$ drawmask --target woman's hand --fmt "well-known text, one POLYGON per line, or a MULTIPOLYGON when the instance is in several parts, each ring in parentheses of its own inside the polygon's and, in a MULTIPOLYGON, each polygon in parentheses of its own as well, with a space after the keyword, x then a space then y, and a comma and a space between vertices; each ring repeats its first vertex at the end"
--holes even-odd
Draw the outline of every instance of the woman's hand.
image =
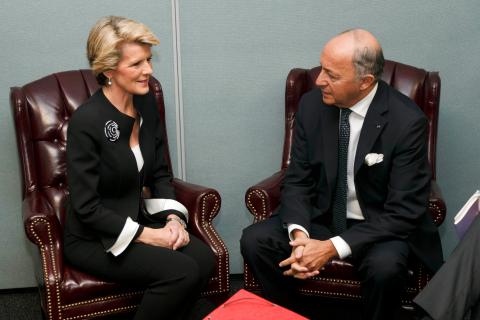
POLYGON ((184 227, 184 224, 181 223, 180 218, 179 218, 174 215, 170 215, 167 217, 168 221, 165 227, 170 229, 172 234, 172 238, 176 240, 175 241, 172 247, 173 250, 186 246, 189 242, 189 235, 187 231, 184 227))
POLYGON ((167 217, 168 221, 167 224, 162 228, 156 229, 145 227, 141 234, 137 237, 136 241, 150 245, 163 247, 171 249, 176 250, 187 245, 190 241, 188 233, 179 219, 179 218, 174 215, 170 215, 167 217))
POLYGON ((173 237, 171 229, 166 227, 157 229, 150 228, 145 226, 142 232, 135 241, 154 246, 164 247, 167 248, 172 249, 177 239, 173 237))

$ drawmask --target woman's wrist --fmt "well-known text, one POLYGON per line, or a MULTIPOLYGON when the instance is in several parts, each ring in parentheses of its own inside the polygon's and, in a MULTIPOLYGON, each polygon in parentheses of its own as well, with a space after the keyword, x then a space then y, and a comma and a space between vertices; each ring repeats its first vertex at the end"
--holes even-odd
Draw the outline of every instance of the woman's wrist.
POLYGON ((175 215, 171 214, 172 215, 167 216, 166 223, 168 224, 170 222, 174 221, 178 222, 185 230, 187 227, 187 226, 184 220, 175 215))
POLYGON ((140 233, 134 240, 134 242, 143 243, 147 243, 146 239, 149 237, 150 228, 146 227, 143 227, 141 232, 140 233))

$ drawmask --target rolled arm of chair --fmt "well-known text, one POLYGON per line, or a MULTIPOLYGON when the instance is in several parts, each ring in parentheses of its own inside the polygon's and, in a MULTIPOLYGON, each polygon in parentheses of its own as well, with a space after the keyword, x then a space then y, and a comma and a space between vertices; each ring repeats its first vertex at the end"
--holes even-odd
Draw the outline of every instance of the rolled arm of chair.
POLYGON ((207 288, 201 295, 211 295, 224 294, 229 292, 229 255, 227 247, 213 226, 212 221, 219 211, 221 203, 221 199, 219 194, 216 190, 198 185, 189 183, 178 179, 173 179, 173 185, 175 189, 176 199, 180 202, 185 205, 189 212, 188 230, 207 244, 213 251, 216 257, 216 270, 213 275, 207 288))
POLYGON ((248 209, 255 218, 253 223, 264 220, 271 216, 272 212, 277 208, 280 203, 280 198, 281 196, 280 187, 286 170, 281 170, 251 187, 247 191, 245 195, 245 201, 248 209))
POLYGON ((431 180, 431 189, 429 199, 429 211, 431 214, 435 224, 439 226, 442 224, 446 216, 446 206, 442 196, 441 191, 436 181, 437 180, 431 180))
POLYGON ((174 179, 173 183, 175 190, 177 200, 186 206, 189 212, 189 218, 188 227, 189 231, 203 240, 219 253, 224 252, 226 253, 226 248, 223 242, 212 225, 212 221, 219 211, 221 203, 221 199, 219 193, 214 189, 186 182, 179 179, 174 179))
POLYGON ((60 281, 63 273, 63 233, 58 219, 53 209, 42 192, 35 190, 26 194, 22 204, 22 210, 24 226, 26 234, 31 242, 38 246, 40 253, 44 271, 48 270, 48 275, 43 275, 49 279, 43 279, 47 282, 54 281, 60 281), (52 280, 51 276, 55 277, 52 280))
POLYGON ((216 215, 218 214, 221 200, 218 192, 214 189, 186 182, 177 178, 173 179, 173 184, 175 191, 176 199, 180 202, 185 205, 189 213, 189 222, 188 226, 190 230, 196 232, 202 228, 199 223, 203 224, 206 223, 211 223, 216 215))

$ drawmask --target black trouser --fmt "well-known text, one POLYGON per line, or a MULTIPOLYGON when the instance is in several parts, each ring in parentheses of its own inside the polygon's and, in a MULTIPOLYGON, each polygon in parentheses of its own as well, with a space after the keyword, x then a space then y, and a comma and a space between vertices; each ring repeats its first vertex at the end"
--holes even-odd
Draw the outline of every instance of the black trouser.
POLYGON ((462 240, 457 246, 451 255, 423 290, 417 296, 413 301, 424 309, 434 320, 462 320, 471 310, 470 320, 480 320, 480 219, 478 216, 472 224, 462 240))
MULTIPOLYGON (((393 240, 372 245, 361 253, 356 253, 353 258, 361 280, 363 315, 363 319, 368 320, 382 319, 387 320, 394 319, 400 307, 400 295, 405 291, 407 272, 407 263, 409 252, 407 242, 393 240)), ((283 276, 283 270, 277 265, 280 261, 286 259, 291 253, 287 231, 283 226, 278 216, 274 216, 262 222, 250 226, 244 229, 241 241, 241 251, 244 258, 251 268, 253 273, 260 283, 267 297, 273 301, 299 311, 297 303, 292 301, 295 286, 300 280, 283 276)), ((323 225, 313 225, 310 234, 311 239, 325 240, 330 238, 333 234, 323 225)), ((321 309, 317 312, 321 316, 321 309)))
POLYGON ((213 270, 214 264, 214 256, 209 247, 196 237, 190 234, 190 243, 185 247, 175 250, 132 242, 124 252, 116 257, 111 254, 107 253, 99 241, 88 241, 67 236, 65 243, 65 255, 67 260, 78 269, 105 279, 120 283, 146 287, 141 303, 137 310, 134 319, 180 319, 184 318, 206 284, 213 270))

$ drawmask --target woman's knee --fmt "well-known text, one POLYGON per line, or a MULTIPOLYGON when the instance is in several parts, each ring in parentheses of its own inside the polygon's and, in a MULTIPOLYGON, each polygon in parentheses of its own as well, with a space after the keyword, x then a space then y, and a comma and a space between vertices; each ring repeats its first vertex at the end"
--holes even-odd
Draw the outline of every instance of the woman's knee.
POLYGON ((210 247, 198 238, 191 237, 191 242, 183 251, 184 254, 194 260, 198 265, 200 277, 202 279, 206 279, 208 280, 213 273, 216 263, 216 257, 214 253, 210 247))
POLYGON ((183 277, 180 281, 181 285, 185 287, 185 290, 197 290, 199 285, 200 282, 201 284, 202 278, 201 271, 199 266, 197 263, 193 263, 191 264, 190 264, 183 277))
MULTIPOLYGON (((194 260, 188 257, 186 257, 185 261, 180 265, 172 266, 171 276, 170 279, 172 283, 175 283, 175 287, 179 290, 185 292, 189 292, 192 290, 196 290, 202 278, 201 271, 198 263, 194 260)), ((165 282, 161 280, 162 276, 160 274, 160 283, 165 282)))
POLYGON ((216 257, 211 248, 206 245, 204 245, 204 249, 202 251, 201 258, 197 262, 199 266, 200 277, 202 280, 207 281, 212 275, 215 269, 216 263, 216 257))

